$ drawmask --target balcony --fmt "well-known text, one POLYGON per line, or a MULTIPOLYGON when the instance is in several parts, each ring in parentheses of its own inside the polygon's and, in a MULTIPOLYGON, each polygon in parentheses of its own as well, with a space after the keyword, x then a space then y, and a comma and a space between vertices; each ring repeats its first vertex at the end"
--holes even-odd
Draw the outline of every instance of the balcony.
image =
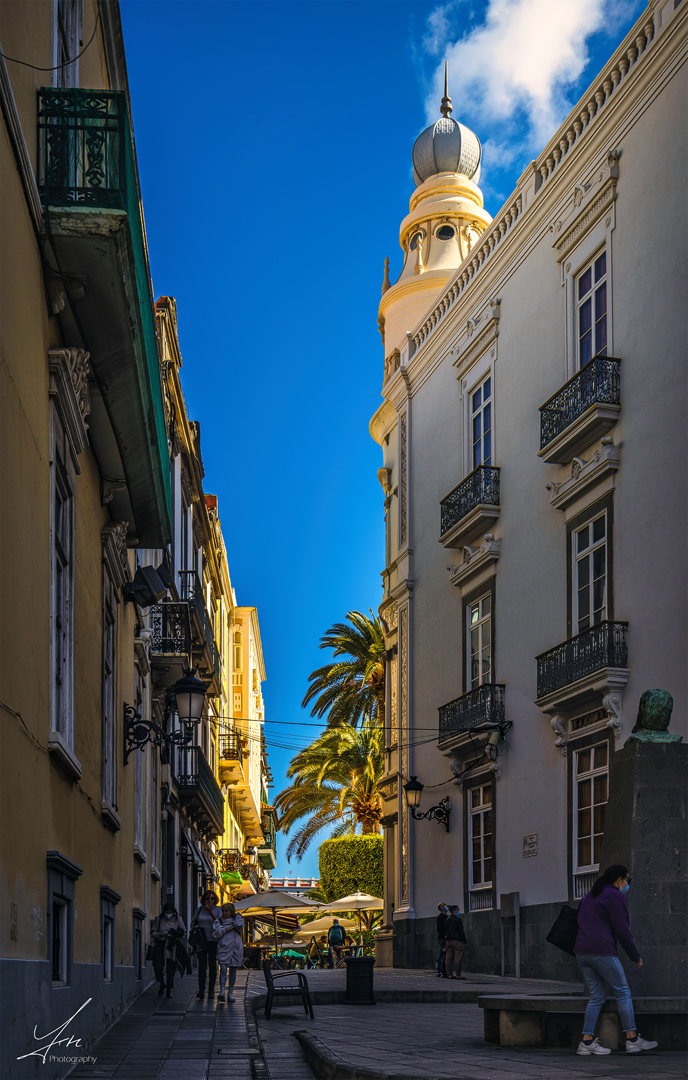
POLYGON ((264 808, 262 822, 263 842, 258 849, 258 860, 260 864, 264 869, 271 870, 275 868, 277 863, 276 856, 276 814, 272 808, 264 808))
POLYGON ((441 516, 441 533, 439 541, 444 547, 461 547, 490 527, 500 514, 500 471, 499 467, 478 466, 451 492, 440 502, 441 516))
POLYGON ((180 805, 195 827, 207 841, 224 833, 224 797, 201 748, 197 746, 175 748, 174 753, 176 758, 175 777, 180 805))
POLYGON ((191 636, 188 603, 162 603, 152 606, 149 610, 148 622, 151 633, 150 642, 150 660, 156 687, 168 686, 177 681, 191 666, 191 636))
POLYGON ((229 783, 233 781, 245 779, 243 764, 243 750, 241 738, 237 732, 233 731, 220 734, 218 745, 218 759, 220 779, 222 783, 229 783))
POLYGON ((463 736, 484 724, 503 724, 505 720, 505 686, 501 684, 484 684, 439 708, 439 728, 438 745, 441 750, 455 743, 463 736))
POLYGON ((603 621, 536 657, 537 669, 537 704, 543 712, 552 716, 552 727, 559 737, 556 744, 565 753, 567 717, 579 715, 585 709, 595 710, 603 707, 609 717, 608 726, 613 727, 618 738, 621 725, 622 691, 629 677, 626 635, 628 626, 627 622, 603 621))
POLYGON ((620 359, 611 357, 596 356, 578 372, 554 395, 540 409, 540 448, 538 455, 547 463, 567 463, 609 431, 619 418, 620 410, 620 359))
POLYGON ((252 888, 254 893, 258 893, 261 887, 259 869, 255 864, 246 863, 241 866, 241 873, 242 877, 252 888))
POLYGON ((171 538, 171 489, 168 448, 161 388, 152 296, 133 142, 125 93, 114 91, 43 87, 38 92, 38 179, 53 256, 48 260, 60 269, 50 280, 51 303, 65 341, 88 351, 93 378, 90 385, 89 434, 103 475, 116 479, 107 492, 112 520, 126 520, 139 547, 162 548, 171 538))
POLYGON ((220 848, 217 853, 218 861, 218 868, 220 872, 233 872, 240 871, 241 865, 241 853, 239 849, 229 848, 220 848))
POLYGON ((196 571, 180 571, 180 590, 181 598, 189 603, 193 632, 194 657, 205 677, 210 679, 209 694, 218 695, 221 689, 222 668, 220 656, 210 618, 207 611, 202 584, 196 571))

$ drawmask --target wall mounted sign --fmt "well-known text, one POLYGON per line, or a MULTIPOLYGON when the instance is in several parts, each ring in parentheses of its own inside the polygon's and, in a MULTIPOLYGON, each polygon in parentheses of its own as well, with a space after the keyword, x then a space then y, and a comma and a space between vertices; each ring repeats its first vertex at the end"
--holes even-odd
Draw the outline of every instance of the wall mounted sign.
POLYGON ((530 834, 523 835, 522 846, 522 854, 524 858, 538 855, 538 832, 530 834))

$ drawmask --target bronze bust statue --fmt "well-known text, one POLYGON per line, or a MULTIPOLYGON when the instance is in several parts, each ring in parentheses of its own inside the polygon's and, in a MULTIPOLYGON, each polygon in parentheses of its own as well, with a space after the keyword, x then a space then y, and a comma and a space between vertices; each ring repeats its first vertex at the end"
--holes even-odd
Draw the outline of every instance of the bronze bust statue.
POLYGON ((661 689, 651 689, 644 692, 640 699, 636 723, 627 742, 678 743, 682 742, 682 737, 670 734, 668 730, 673 708, 673 698, 669 692, 661 689))

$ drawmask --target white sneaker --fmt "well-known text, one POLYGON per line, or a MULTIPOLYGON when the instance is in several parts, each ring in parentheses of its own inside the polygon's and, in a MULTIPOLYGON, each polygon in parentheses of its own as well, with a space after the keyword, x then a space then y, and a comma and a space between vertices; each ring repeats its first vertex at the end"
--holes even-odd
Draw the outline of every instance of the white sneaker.
POLYGON ((626 1053, 631 1054, 653 1049, 657 1047, 658 1043, 655 1041, 644 1040, 639 1034, 635 1041, 626 1040, 626 1053))
POLYGON ((597 1055, 600 1056, 611 1054, 611 1050, 600 1045, 598 1039, 594 1038, 591 1043, 587 1043, 582 1040, 579 1044, 577 1050, 577 1054, 581 1056, 597 1055))
POLYGON ((229 994, 227 998, 228 1002, 235 1002, 236 999, 235 998, 232 994, 229 994))

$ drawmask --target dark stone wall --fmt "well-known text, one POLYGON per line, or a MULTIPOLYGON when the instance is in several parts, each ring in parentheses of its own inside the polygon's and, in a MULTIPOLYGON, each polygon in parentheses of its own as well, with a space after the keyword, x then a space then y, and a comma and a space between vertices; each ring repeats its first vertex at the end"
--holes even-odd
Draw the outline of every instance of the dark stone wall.
POLYGON ((687 982, 686 944, 688 930, 688 744, 629 743, 614 756, 610 781, 610 799, 607 809, 601 866, 619 863, 628 867, 633 880, 627 898, 634 941, 645 963, 640 970, 619 951, 632 993, 641 995, 680 996, 685 995, 687 982))
MULTIPOLYGON (((575 960, 546 942, 546 936, 561 908, 560 903, 521 907, 521 977, 552 979, 582 983, 582 976, 575 960)), ((463 965, 469 972, 501 975, 501 921, 499 911, 492 910, 461 914, 468 942, 463 965)), ((435 968, 438 949, 434 917, 415 920, 394 920, 394 967, 424 969, 435 968)), ((515 919, 505 920, 505 940, 506 974, 515 974, 515 919)))

